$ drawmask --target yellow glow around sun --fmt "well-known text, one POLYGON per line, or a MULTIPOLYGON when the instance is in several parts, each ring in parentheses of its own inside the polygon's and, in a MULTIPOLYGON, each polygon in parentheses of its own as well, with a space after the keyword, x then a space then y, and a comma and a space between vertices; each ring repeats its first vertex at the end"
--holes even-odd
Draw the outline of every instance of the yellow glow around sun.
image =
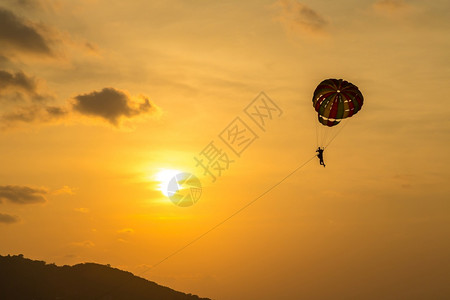
POLYGON ((171 179, 176 175, 180 173, 182 173, 183 172, 178 170, 172 169, 162 169, 162 170, 155 174, 155 178, 158 183, 158 187, 157 188, 161 193, 167 197, 168 195, 168 185, 171 179))

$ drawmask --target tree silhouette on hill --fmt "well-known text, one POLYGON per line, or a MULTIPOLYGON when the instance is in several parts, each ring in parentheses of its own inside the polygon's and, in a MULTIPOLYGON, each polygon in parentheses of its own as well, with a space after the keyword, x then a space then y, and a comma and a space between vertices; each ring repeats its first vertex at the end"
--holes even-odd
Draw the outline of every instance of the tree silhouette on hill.
POLYGON ((103 265, 92 263, 85 263, 72 266, 57 266, 53 264, 47 264, 43 261, 37 261, 24 258, 23 255, 9 256, 0 256, 0 299, 7 300, 29 300, 33 299, 40 300, 82 300, 170 300, 211 300, 207 298, 200 298, 195 295, 182 293, 133 275, 132 273, 113 268, 108 265, 103 265))

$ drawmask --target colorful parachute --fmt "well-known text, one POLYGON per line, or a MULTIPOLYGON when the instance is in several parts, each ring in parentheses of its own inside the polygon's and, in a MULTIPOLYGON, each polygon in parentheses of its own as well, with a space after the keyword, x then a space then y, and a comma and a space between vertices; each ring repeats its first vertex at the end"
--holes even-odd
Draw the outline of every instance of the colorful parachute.
MULTIPOLYGON (((318 147, 327 147, 340 131, 340 129, 336 131, 334 126, 338 125, 342 120, 351 117, 361 110, 364 101, 362 93, 359 91, 358 87, 342 79, 326 79, 319 84, 315 90, 312 101, 316 112, 318 113, 318 126, 316 126, 317 144, 318 147)), ((343 126, 337 126, 342 129, 343 126)))
POLYGON ((314 92, 313 100, 313 106, 318 114, 318 120, 323 125, 331 127, 339 124, 341 120, 352 116, 358 112, 362 108, 363 102, 363 96, 358 87, 347 81, 340 79, 328 79, 323 81, 319 84, 314 92))

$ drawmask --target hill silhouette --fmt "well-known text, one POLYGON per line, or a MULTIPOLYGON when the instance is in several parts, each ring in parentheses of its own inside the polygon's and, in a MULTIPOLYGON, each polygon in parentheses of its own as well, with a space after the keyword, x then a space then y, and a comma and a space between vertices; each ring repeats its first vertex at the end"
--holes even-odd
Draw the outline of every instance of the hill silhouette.
POLYGON ((132 273, 109 267, 109 266, 92 263, 85 263, 72 266, 57 266, 53 264, 47 264, 43 261, 28 260, 21 255, 13 256, 0 256, 0 299, 5 300, 45 300, 49 299, 70 300, 147 300, 211 300, 207 298, 200 298, 195 295, 182 293, 133 275, 132 273))

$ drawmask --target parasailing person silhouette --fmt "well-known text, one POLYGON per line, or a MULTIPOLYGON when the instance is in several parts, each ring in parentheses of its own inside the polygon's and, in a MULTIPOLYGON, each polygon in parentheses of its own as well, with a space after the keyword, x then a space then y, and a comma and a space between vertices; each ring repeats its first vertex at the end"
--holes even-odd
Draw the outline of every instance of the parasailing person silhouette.
POLYGON ((344 128, 350 118, 360 111, 364 102, 364 97, 356 85, 342 79, 326 79, 317 86, 314 92, 312 100, 313 106, 317 113, 316 130, 317 156, 321 165, 325 167, 323 156, 324 151, 344 128), (345 123, 341 121, 345 119, 345 123))

